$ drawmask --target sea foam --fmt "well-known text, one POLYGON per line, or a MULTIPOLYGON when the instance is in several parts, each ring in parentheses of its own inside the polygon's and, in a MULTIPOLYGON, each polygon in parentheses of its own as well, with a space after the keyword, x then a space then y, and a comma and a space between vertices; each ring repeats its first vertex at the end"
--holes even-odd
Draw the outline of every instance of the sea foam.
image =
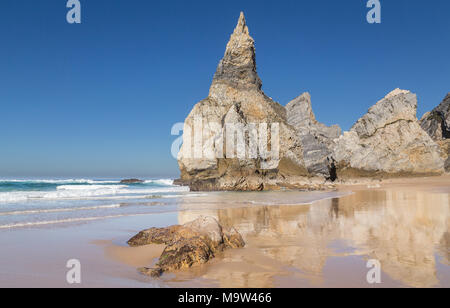
POLYGON ((188 188, 173 185, 173 180, 168 179, 152 180, 145 181, 143 185, 126 185, 120 184, 120 181, 104 180, 73 179, 61 180, 50 180, 0 180, 0 203, 13 203, 24 202, 32 200, 84 200, 104 198, 122 199, 133 198, 148 198, 155 194, 174 193, 190 192, 188 188))

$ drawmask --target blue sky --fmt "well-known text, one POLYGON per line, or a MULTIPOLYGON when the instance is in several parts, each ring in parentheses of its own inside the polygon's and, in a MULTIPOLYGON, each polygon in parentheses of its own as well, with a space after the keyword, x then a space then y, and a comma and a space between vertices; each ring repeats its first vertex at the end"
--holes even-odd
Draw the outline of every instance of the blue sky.
POLYGON ((170 146, 176 137, 170 135, 171 125, 183 121, 195 103, 207 96, 212 77, 241 10, 245 12, 250 31, 256 42, 258 70, 265 92, 283 105, 304 91, 310 91, 316 118, 327 124, 339 124, 346 130, 376 102, 397 86, 418 93, 419 103, 418 116, 435 107, 450 90, 450 18, 450 1, 382 0, 382 23, 374 26, 366 22, 366 0, 264 1, 210 1, 82 0, 82 25, 71 25, 66 22, 66 0, 1 0, 0 5, 0 142, 0 176, 120 176, 157 177, 178 175, 177 162, 171 157, 170 146))

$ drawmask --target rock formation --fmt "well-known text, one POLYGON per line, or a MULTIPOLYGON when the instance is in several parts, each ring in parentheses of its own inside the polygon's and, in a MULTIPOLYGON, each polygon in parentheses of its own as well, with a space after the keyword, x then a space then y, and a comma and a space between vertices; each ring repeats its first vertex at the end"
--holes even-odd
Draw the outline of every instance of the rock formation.
MULTIPOLYGON (((185 121, 183 144, 178 157, 181 179, 174 184, 190 186, 192 191, 230 190, 245 191, 270 190, 284 188, 306 189, 329 188, 328 180, 334 181, 338 177, 370 177, 382 175, 396 176, 422 174, 438 174, 445 170, 440 148, 421 128, 416 117, 417 100, 415 95, 407 91, 395 90, 374 106, 343 137, 338 126, 329 127, 317 122, 312 111, 310 94, 306 93, 290 102, 285 108, 265 95, 256 68, 254 41, 250 35, 242 12, 238 23, 227 45, 224 57, 219 63, 210 88, 209 96, 195 106, 185 121)), ((443 135, 448 136, 448 102, 441 107, 431 116, 441 119, 443 114, 447 117, 439 123, 421 124, 435 135, 441 129, 443 135)))
POLYGON ((250 36, 243 13, 241 13, 238 23, 227 45, 224 57, 219 64, 212 83, 208 97, 196 105, 186 120, 182 146, 178 159, 181 172, 181 180, 176 183, 188 185, 194 190, 263 190, 285 185, 294 185, 291 176, 302 177, 311 177, 304 160, 301 141, 297 132, 287 121, 286 109, 265 95, 261 89, 262 84, 256 70, 254 39, 250 36), (244 127, 245 133, 241 138, 244 143, 233 148, 235 135, 229 128, 234 126, 244 127), (255 144, 266 143, 266 149, 259 147, 255 151, 255 144), (266 139, 260 137, 266 134, 266 139), (230 134, 233 138, 227 138, 230 134))
POLYGON ((215 218, 201 216, 194 221, 181 225, 173 226, 165 228, 153 228, 142 231, 127 242, 132 247, 142 246, 152 244, 164 244, 166 247, 159 259, 155 268, 140 268, 139 271, 144 274, 149 276, 158 277, 165 272, 189 268, 196 264, 203 264, 214 258, 217 253, 229 248, 240 248, 246 246, 240 234, 233 228, 223 228, 215 218))
POLYGON ((125 179, 120 181, 120 184, 137 184, 144 183, 144 181, 143 180, 135 179, 125 179))
POLYGON ((441 146, 443 154, 445 161, 445 170, 450 173, 450 92, 447 95, 440 105, 430 112, 426 113, 422 118, 420 122, 422 128, 429 134, 431 138, 435 141, 441 146))
POLYGON ((420 122, 423 129, 435 140, 441 140, 450 138, 450 94, 449 92, 443 101, 442 101, 440 105, 430 112, 426 113, 422 118, 420 122))
POLYGON ((430 138, 420 126, 416 117, 417 107, 417 99, 416 95, 408 91, 396 89, 375 105, 369 109, 368 113, 358 120, 349 132, 345 132, 337 141, 334 151, 334 157, 338 163, 338 177, 345 177, 372 176, 381 175, 392 176, 422 174, 442 174, 444 164, 439 146, 430 138))
POLYGON ((293 100, 286 106, 288 123, 296 129, 300 137, 303 150, 303 157, 308 171, 313 174, 319 174, 334 180, 333 176, 330 169, 330 159, 332 156, 332 150, 335 144, 333 141, 341 136, 341 131, 340 127, 336 125, 329 127, 317 121, 312 110, 311 101, 311 97, 309 93, 305 93, 293 100))

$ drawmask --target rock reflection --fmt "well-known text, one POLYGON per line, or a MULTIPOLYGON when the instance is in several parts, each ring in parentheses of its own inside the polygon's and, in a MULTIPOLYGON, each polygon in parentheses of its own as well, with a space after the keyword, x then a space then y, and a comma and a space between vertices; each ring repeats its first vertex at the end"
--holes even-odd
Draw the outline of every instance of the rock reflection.
MULTIPOLYGON (((203 277, 217 281, 224 287, 236 286, 269 287, 277 286, 277 278, 281 276, 295 276, 297 284, 303 282, 314 285, 326 284, 329 277, 323 271, 329 257, 339 257, 362 256, 366 259, 377 259, 381 262, 383 272, 403 285, 415 287, 431 287, 440 286, 436 263, 440 262, 448 267, 450 257, 449 220, 449 194, 388 190, 386 191, 361 191, 351 195, 317 202, 312 205, 284 206, 252 206, 214 210, 191 211, 179 212, 179 223, 191 221, 200 215, 209 215, 217 218, 222 225, 233 226, 239 230, 247 242, 246 249, 226 253, 220 262, 216 262, 206 267, 203 277)), ((229 196, 223 195, 224 200, 230 201, 229 196)), ((368 271, 364 267, 355 271, 368 271)), ((216 196, 214 202, 218 202, 220 197, 216 196)))

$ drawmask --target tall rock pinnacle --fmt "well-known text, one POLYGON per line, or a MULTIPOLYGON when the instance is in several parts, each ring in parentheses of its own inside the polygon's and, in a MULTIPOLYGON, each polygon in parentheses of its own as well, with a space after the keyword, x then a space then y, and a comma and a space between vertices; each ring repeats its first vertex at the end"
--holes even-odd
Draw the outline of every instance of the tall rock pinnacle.
POLYGON ((242 12, 226 47, 225 53, 217 68, 210 90, 209 96, 195 105, 185 122, 187 130, 203 124, 201 134, 183 133, 183 144, 178 156, 181 178, 177 183, 183 185, 189 185, 192 191, 211 190, 234 190, 238 191, 267 190, 271 187, 303 187, 296 177, 309 178, 310 174, 304 162, 301 141, 295 128, 287 123, 286 109, 263 93, 261 81, 257 74, 255 56, 255 43, 249 32, 244 15, 242 12))
POLYGON ((237 25, 227 45, 224 57, 220 62, 216 71, 210 91, 210 97, 223 99, 226 92, 229 92, 229 87, 238 90, 260 90, 263 85, 257 73, 256 66, 254 41, 249 32, 243 12, 241 12, 237 25))
POLYGON ((396 89, 379 102, 342 137, 338 126, 327 127, 317 121, 312 110, 310 95, 306 93, 291 102, 285 108, 262 92, 262 83, 257 73, 255 57, 255 43, 249 32, 244 15, 242 12, 226 47, 225 53, 217 68, 208 97, 197 103, 186 119, 182 145, 178 157, 181 178, 175 183, 190 186, 191 191, 229 190, 236 191, 254 191, 278 189, 330 189, 323 179, 335 180, 337 176, 345 179, 357 177, 439 174, 444 171, 444 158, 439 147, 420 126, 416 118, 417 98, 412 92, 396 89))

